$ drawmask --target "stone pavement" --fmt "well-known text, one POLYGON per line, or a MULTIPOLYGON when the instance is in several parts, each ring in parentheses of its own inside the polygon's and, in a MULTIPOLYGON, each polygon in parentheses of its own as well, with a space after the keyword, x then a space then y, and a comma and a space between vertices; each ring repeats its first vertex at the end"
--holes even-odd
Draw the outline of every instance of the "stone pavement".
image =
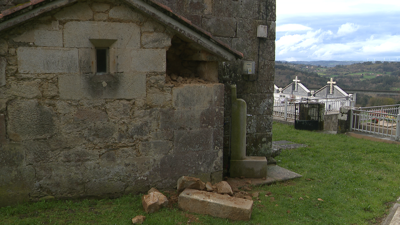
POLYGON ((400 204, 396 203, 391 209, 389 214, 383 222, 382 225, 400 225, 400 204))
POLYGON ((262 185, 275 183, 302 177, 302 175, 296 173, 276 165, 269 165, 267 169, 267 175, 266 179, 258 178, 228 178, 227 182, 230 184, 232 188, 239 188, 249 184, 254 185, 262 185))

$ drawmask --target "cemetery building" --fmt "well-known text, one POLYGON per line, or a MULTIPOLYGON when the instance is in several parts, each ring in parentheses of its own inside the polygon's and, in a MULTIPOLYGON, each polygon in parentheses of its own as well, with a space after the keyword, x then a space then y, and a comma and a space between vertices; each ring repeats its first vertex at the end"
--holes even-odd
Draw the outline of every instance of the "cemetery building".
POLYGON ((343 98, 350 97, 350 95, 344 91, 338 86, 336 85, 336 81, 335 83, 331 77, 331 80, 326 83, 329 83, 314 93, 314 96, 317 98, 343 98))
POLYGON ((281 97, 286 97, 296 99, 301 99, 302 97, 306 98, 310 96, 311 96, 311 94, 310 90, 301 83, 297 76, 296 77, 292 83, 291 83, 281 90, 281 97))
POLYGON ((271 149, 272 133, 273 87, 275 51, 275 0, 212 1, 122 0, 83 1, 69 0, 34 0, 20 4, 9 0, 0 15, 0 206, 52 196, 56 198, 101 197, 115 197, 123 194, 143 192, 152 187, 163 189, 174 187, 178 178, 184 175, 200 177, 204 181, 218 181, 229 172, 230 141, 230 84, 237 84, 237 96, 246 100, 248 106, 247 141, 246 146, 248 155, 267 156, 271 149))

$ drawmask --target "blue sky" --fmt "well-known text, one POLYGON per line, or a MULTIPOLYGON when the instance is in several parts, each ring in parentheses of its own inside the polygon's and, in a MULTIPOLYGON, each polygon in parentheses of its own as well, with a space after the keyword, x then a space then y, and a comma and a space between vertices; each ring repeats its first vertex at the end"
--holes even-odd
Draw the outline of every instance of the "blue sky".
POLYGON ((375 61, 400 61, 400 0, 301 0, 277 0, 277 26, 276 49, 276 60, 299 61, 334 60, 375 61))

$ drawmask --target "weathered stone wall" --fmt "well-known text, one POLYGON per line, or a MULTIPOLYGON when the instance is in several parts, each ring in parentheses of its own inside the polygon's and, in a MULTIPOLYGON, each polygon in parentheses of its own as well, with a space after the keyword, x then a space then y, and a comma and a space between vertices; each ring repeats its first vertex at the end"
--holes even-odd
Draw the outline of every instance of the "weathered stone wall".
MULTIPOLYGON (((237 84, 238 92, 238 98, 244 99, 247 103, 248 108, 247 141, 247 155, 269 156, 272 143, 272 126, 273 90, 275 51, 275 40, 276 0, 184 0, 180 1, 170 0, 156 0, 159 2, 168 6, 175 12, 182 15, 190 20, 195 24, 202 27, 238 51, 244 53, 244 60, 255 61, 256 75, 242 75, 242 61, 220 63, 219 68, 219 81, 226 84, 232 83, 237 84), (262 38, 257 38, 257 25, 268 25, 268 36, 266 39, 262 38)), ((226 165, 229 161, 228 157, 230 153, 229 141, 230 127, 230 90, 228 86, 225 87, 225 107, 224 164, 226 165)))
POLYGON ((338 118, 339 114, 326 114, 328 115, 324 115, 324 131, 338 131, 338 118))
POLYGON ((224 96, 224 85, 216 83, 196 84, 175 86, 166 82, 166 52, 170 46, 173 33, 151 19, 116 1, 111 3, 81 2, 45 15, 0 35, 0 206, 43 197, 70 198, 90 196, 114 196, 148 190, 152 186, 159 188, 175 187, 177 178, 183 175, 194 175, 206 180, 220 180, 222 176, 224 96), (108 39, 117 40, 110 47, 110 73, 106 75, 93 75, 94 49, 89 39, 108 39))

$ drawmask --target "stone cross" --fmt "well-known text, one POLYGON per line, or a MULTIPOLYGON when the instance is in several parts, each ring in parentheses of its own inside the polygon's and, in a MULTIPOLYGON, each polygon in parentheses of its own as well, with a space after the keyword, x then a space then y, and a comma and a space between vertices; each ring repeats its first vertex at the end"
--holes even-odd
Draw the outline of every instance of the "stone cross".
POLYGON ((300 82, 300 79, 299 81, 297 75, 296 77, 293 81, 295 82, 295 91, 297 91, 298 87, 298 82, 300 82))
POLYGON ((330 81, 326 82, 330 85, 330 94, 332 94, 333 90, 333 84, 335 84, 337 83, 333 81, 333 78, 331 78, 330 81))
POLYGON ((283 88, 279 88, 278 91, 279 89, 279 93, 282 93, 283 88))

